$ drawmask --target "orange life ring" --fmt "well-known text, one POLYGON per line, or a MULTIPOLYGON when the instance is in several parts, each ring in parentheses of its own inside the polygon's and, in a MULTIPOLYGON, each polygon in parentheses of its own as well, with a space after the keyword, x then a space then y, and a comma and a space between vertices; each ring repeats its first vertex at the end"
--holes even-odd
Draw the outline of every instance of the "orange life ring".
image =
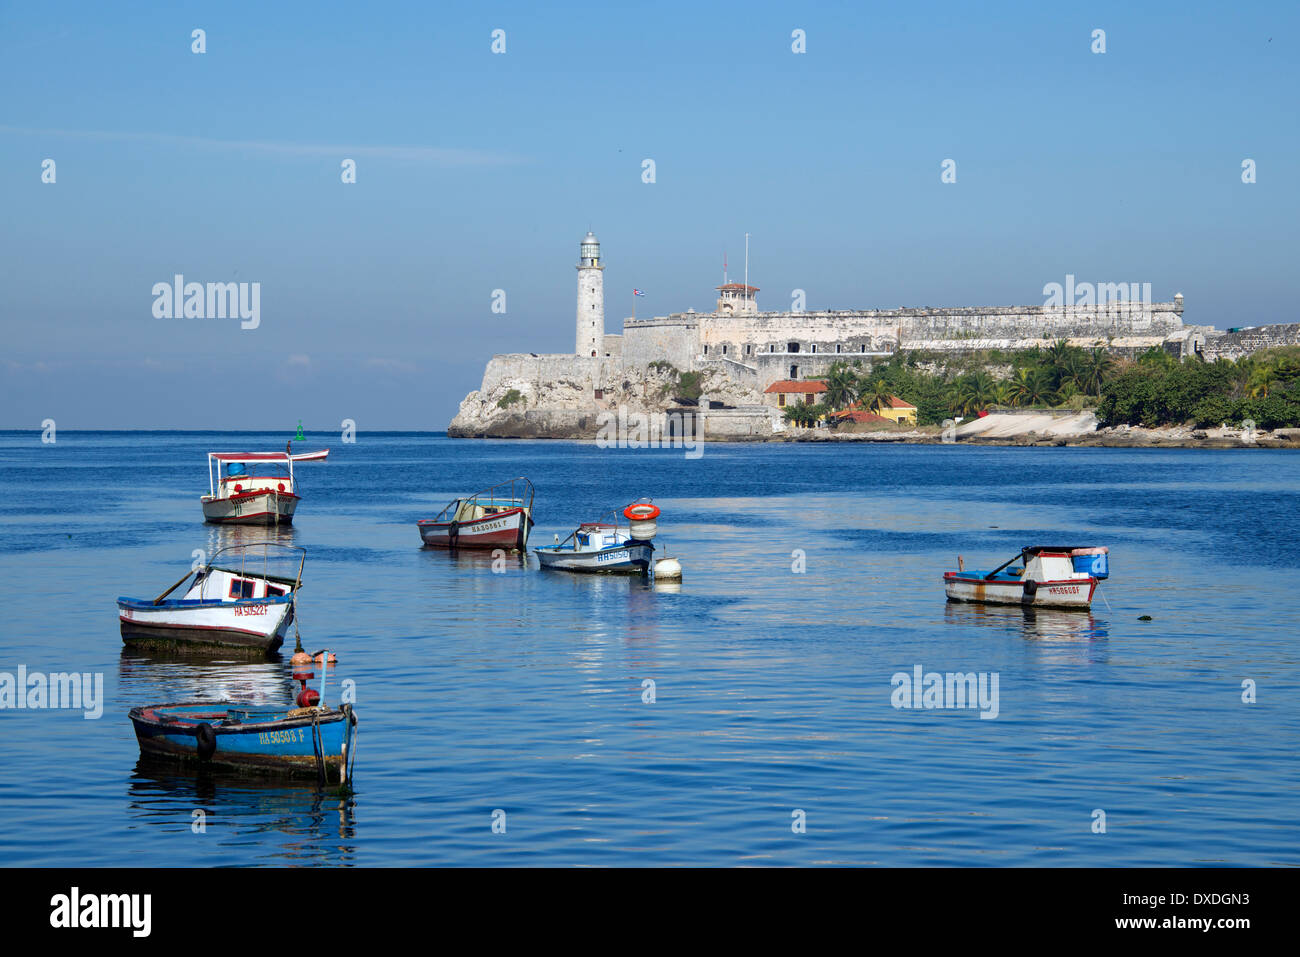
POLYGON ((660 510, 656 505, 645 503, 639 503, 628 506, 623 512, 624 517, 631 521, 646 521, 656 519, 660 514, 660 510))

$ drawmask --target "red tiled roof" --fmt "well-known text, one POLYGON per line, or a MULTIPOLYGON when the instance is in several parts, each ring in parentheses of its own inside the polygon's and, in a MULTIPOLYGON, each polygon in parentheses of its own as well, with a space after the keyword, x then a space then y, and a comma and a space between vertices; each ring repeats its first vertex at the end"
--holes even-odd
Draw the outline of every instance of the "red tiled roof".
POLYGON ((714 288, 718 290, 746 290, 754 292, 760 291, 758 287, 749 286, 743 283, 736 283, 727 283, 714 288))
POLYGON ((894 424, 892 420, 874 413, 861 410, 848 410, 830 414, 830 418, 840 422, 849 421, 857 423, 873 423, 894 424))
POLYGON ((811 394, 824 392, 828 389, 824 382, 811 380, 805 381, 783 380, 774 383, 765 389, 765 394, 783 393, 788 394, 811 394))

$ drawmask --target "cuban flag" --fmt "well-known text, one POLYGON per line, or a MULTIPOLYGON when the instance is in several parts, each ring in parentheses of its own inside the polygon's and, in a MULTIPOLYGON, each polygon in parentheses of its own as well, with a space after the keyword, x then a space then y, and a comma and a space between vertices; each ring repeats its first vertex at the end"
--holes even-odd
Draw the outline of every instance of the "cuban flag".
POLYGON ((634 296, 643 296, 646 294, 642 291, 634 288, 633 292, 634 296))

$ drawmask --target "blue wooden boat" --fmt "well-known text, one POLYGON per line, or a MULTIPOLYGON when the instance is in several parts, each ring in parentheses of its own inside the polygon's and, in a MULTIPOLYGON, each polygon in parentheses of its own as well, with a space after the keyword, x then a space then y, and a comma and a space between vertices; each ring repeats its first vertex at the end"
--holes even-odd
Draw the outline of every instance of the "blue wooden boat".
POLYGON ((350 704, 341 708, 256 706, 231 702, 206 701, 164 704, 132 708, 129 713, 142 755, 159 756, 232 769, 285 774, 314 775, 324 782, 345 784, 350 780, 355 753, 357 720, 350 704))

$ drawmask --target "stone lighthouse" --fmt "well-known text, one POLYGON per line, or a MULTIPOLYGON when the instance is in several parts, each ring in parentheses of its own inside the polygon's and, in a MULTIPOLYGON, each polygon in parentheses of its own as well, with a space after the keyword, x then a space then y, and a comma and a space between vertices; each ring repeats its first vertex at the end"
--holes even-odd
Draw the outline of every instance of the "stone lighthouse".
POLYGON ((576 329, 576 354, 585 357, 599 356, 603 347, 604 332, 603 281, 604 266, 601 260, 599 242, 590 230, 581 242, 579 262, 576 267, 578 272, 576 329))

